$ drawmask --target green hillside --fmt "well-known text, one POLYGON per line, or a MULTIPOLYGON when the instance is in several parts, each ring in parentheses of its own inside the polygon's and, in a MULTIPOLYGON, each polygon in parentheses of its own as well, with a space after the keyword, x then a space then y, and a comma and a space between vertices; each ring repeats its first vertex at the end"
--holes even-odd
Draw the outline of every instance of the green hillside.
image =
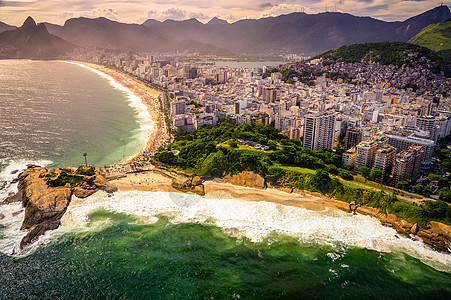
POLYGON ((441 55, 434 51, 425 47, 403 42, 381 42, 377 43, 355 44, 347 46, 343 46, 316 56, 315 58, 326 58, 341 62, 352 63, 360 62, 365 63, 380 63, 386 65, 393 65, 400 66, 404 65, 411 66, 415 61, 421 64, 425 63, 420 60, 421 57, 425 57, 432 61, 434 66, 430 69, 434 73, 438 73, 443 70, 448 77, 450 74, 449 65, 441 55))
POLYGON ((441 22, 427 26, 416 35, 409 40, 409 42, 418 45, 423 46, 438 52, 451 49, 451 17, 441 22))

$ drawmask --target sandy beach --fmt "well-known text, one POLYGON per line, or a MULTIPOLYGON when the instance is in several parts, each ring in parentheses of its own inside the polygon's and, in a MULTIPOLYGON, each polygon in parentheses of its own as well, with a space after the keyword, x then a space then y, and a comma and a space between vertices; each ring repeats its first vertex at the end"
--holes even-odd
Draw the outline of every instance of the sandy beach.
MULTIPOLYGON (((204 181, 205 193, 205 197, 217 199, 238 199, 250 201, 261 201, 272 202, 284 205, 304 208, 317 211, 321 211, 327 209, 336 209, 333 203, 322 198, 306 193, 302 194, 294 193, 289 193, 276 189, 271 188, 265 189, 261 189, 238 186, 227 183, 219 183, 212 181, 204 181)), ((125 177, 110 181, 113 185, 117 186, 120 191, 128 191, 132 190, 149 191, 180 192, 171 186, 172 179, 162 175, 153 171, 149 171, 141 173, 129 174, 125 177)))
POLYGON ((114 79, 115 81, 141 99, 141 101, 147 108, 148 113, 149 113, 154 124, 153 129, 146 133, 147 140, 145 146, 136 156, 131 158, 126 162, 120 165, 124 166, 140 160, 143 158, 143 153, 145 152, 149 155, 153 155, 156 151, 170 139, 163 112, 160 109, 160 98, 163 96, 161 92, 148 86, 141 82, 132 78, 129 76, 119 71, 99 65, 83 62, 70 62, 96 70, 114 79))

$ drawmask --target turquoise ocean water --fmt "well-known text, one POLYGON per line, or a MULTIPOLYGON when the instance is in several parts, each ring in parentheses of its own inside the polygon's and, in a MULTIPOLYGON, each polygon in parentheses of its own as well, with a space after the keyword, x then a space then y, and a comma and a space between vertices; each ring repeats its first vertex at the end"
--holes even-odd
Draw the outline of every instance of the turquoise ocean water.
MULTIPOLYGON (((16 248, 25 233, 19 230, 24 214, 19 204, 0 205, 0 299, 426 299, 451 299, 451 255, 432 250, 421 242, 398 234, 375 219, 333 210, 315 211, 263 202, 250 202, 231 199, 220 193, 206 197, 172 193, 131 191, 116 193, 112 198, 101 192, 85 199, 74 199, 62 220, 62 226, 40 238, 38 242, 20 253, 16 248)), ((78 165, 83 158, 80 153, 87 152, 92 163, 101 164, 115 163, 137 152, 143 144, 143 133, 138 111, 132 106, 126 94, 114 88, 108 80, 89 70, 60 62, 0 61, 0 126, 1 180, 8 183, 0 192, 0 202, 15 188, 10 182, 14 177, 12 171, 24 168, 25 163, 32 162, 57 166, 78 165), (17 81, 29 75, 27 83, 17 90, 17 81)))

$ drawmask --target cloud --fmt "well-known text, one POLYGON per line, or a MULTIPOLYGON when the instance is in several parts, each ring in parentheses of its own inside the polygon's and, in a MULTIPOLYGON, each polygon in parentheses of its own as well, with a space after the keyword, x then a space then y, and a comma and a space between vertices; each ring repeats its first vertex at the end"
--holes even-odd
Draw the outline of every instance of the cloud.
POLYGON ((59 17, 60 20, 65 21, 68 19, 75 17, 73 16, 75 15, 71 12, 66 12, 62 13, 59 17))
POLYGON ((263 3, 257 6, 260 8, 264 9, 273 7, 274 5, 269 2, 264 2, 266 3, 263 3))
POLYGON ((286 14, 294 12, 299 12, 304 10, 305 8, 304 6, 296 4, 278 4, 280 5, 275 5, 270 7, 269 9, 265 9, 261 14, 260 16, 261 18, 277 16, 282 14, 286 14))
POLYGON ((95 18, 100 17, 104 17, 113 20, 119 20, 119 15, 117 11, 113 9, 109 8, 103 9, 98 8, 100 9, 95 9, 91 11, 90 16, 95 18))
POLYGON ((0 7, 25 7, 30 4, 35 2, 37 1, 21 1, 19 0, 11 1, 5 0, 7 1, 0 1, 0 7))
POLYGON ((209 20, 212 18, 208 15, 203 14, 205 13, 197 12, 193 12, 189 14, 189 18, 194 18, 198 20, 209 20))
POLYGON ((160 11, 159 15, 164 18, 169 19, 179 20, 184 19, 186 15, 186 11, 178 8, 170 7, 172 8, 170 8, 160 11))

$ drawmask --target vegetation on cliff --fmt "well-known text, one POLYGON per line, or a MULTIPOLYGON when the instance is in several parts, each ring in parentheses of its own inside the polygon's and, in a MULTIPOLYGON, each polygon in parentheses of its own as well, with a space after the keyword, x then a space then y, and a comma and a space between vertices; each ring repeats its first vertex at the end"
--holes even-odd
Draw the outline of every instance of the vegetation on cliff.
POLYGON ((410 43, 426 47, 437 52, 451 49, 451 18, 450 18, 438 23, 429 25, 423 29, 416 35, 409 40, 410 43))
POLYGON ((202 176, 209 176, 220 177, 245 171, 253 171, 263 177, 267 183, 293 189, 298 189, 324 193, 339 200, 358 203, 377 208, 385 212, 394 214, 412 223, 417 223, 424 226, 433 220, 451 224, 451 207, 442 201, 424 201, 424 205, 417 206, 399 199, 395 196, 382 192, 377 192, 351 184, 338 178, 352 179, 350 172, 341 168, 341 154, 339 150, 333 151, 312 151, 302 147, 301 142, 284 136, 276 129, 270 126, 259 124, 250 124, 234 125, 228 120, 222 120, 219 126, 205 126, 181 136, 176 137, 175 141, 166 148, 161 148, 155 156, 154 160, 169 166, 181 168, 202 176), (270 147, 271 151, 263 151, 239 146, 232 142, 238 139, 251 140, 270 147))

